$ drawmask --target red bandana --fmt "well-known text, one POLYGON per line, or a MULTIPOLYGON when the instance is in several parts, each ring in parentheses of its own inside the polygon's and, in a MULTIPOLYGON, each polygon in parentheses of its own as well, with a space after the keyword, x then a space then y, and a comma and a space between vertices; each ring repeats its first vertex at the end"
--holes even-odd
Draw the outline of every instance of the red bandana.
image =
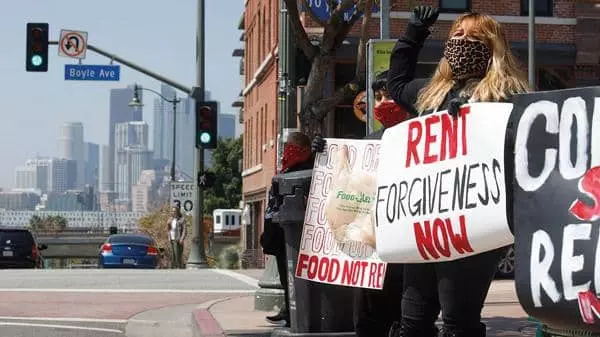
POLYGON ((289 168, 294 166, 309 159, 311 155, 311 148, 304 148, 296 144, 288 143, 284 145, 283 155, 281 161, 282 168, 280 172, 283 172, 289 168))
POLYGON ((380 122, 385 128, 391 127, 407 119, 408 115, 402 108, 392 100, 388 100, 380 103, 374 109, 374 118, 380 122))

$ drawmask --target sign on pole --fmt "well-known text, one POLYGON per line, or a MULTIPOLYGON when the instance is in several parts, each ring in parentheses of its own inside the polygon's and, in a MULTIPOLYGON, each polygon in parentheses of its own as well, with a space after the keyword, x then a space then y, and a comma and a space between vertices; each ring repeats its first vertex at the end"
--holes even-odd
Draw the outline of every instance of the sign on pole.
POLYGON ((92 81, 120 81, 120 65, 94 65, 72 64, 65 64, 65 72, 64 79, 67 80, 92 81))
POLYGON ((171 192, 170 200, 172 205, 178 206, 183 213, 190 214, 193 210, 195 197, 197 192, 196 188, 195 183, 191 181, 185 182, 171 182, 170 186, 171 192))
POLYGON ((87 45, 87 32, 70 30, 61 30, 59 43, 58 54, 59 56, 72 58, 83 59, 86 57, 87 45))

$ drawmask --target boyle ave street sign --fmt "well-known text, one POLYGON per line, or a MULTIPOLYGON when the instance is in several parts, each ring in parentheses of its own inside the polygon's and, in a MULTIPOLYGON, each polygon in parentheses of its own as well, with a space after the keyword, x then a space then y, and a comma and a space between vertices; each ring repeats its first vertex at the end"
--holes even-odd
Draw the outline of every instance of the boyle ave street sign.
POLYGON ((72 64, 65 64, 65 80, 94 81, 119 81, 120 77, 120 65, 94 65, 72 64))

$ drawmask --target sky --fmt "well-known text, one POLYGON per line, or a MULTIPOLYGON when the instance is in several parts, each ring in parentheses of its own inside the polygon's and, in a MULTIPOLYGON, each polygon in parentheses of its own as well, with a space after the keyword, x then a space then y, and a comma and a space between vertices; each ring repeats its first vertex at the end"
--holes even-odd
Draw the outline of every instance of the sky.
MULTIPOLYGON (((14 168, 34 156, 57 156, 60 126, 65 122, 78 121, 83 123, 85 142, 108 144, 109 92, 110 88, 122 88, 135 83, 160 92, 160 82, 121 65, 120 82, 76 81, 64 81, 64 64, 75 64, 77 60, 58 56, 57 46, 49 46, 49 72, 25 72, 26 22, 49 22, 51 40, 59 40, 60 29, 87 31, 89 43, 189 87, 195 85, 195 45, 197 0, 112 0, 92 1, 70 0, 5 0, 0 15, 0 39, 3 43, 0 62, 0 187, 14 187, 14 168)), ((241 79, 239 73, 239 57, 232 57, 233 49, 244 47, 240 37, 242 32, 237 27, 244 8, 243 0, 206 0, 205 82, 213 100, 221 101, 220 108, 222 113, 236 113, 237 109, 230 106, 241 90, 241 79)), ((153 105, 154 95, 144 91, 145 104, 143 117, 152 130, 153 105)), ((109 64, 109 60, 88 50, 83 64, 109 64)))

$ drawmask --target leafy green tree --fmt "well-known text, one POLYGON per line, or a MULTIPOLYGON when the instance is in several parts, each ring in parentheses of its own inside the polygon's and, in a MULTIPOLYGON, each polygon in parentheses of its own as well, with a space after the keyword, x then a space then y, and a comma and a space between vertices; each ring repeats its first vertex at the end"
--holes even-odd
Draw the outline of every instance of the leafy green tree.
POLYGON ((215 173, 216 179, 214 185, 210 188, 205 189, 204 194, 204 215, 212 215, 213 209, 224 208, 238 208, 241 199, 242 183, 240 168, 240 161, 242 158, 242 137, 235 139, 226 139, 220 138, 217 142, 217 146, 212 155, 212 167, 211 171, 215 173))
POLYGON ((33 215, 29 222, 29 226, 34 232, 43 233, 59 233, 65 230, 68 224, 67 219, 63 217, 58 215, 42 216, 37 215, 33 215))

